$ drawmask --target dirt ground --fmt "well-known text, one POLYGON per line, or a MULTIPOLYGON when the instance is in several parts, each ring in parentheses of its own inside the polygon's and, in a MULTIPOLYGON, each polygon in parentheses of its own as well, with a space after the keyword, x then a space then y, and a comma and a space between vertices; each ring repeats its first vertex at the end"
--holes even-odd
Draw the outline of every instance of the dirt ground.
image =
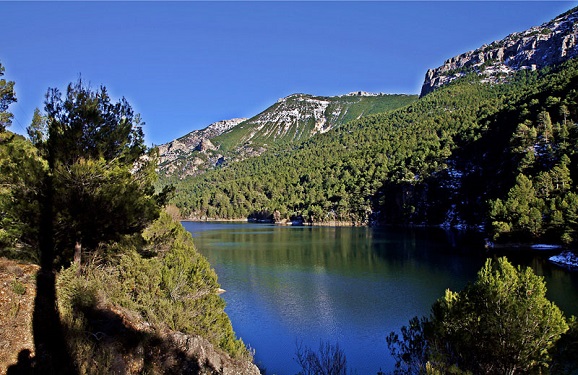
POLYGON ((36 289, 36 274, 39 268, 37 265, 23 264, 4 258, 0 258, 0 375, 6 374, 8 367, 17 363, 19 354, 34 357, 34 345, 32 327, 32 319, 36 289))

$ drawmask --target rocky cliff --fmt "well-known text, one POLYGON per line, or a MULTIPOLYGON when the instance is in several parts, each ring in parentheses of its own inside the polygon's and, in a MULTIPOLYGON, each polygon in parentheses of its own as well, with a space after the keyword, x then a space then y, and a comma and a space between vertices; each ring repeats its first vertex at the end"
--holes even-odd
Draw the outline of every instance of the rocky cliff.
POLYGON ((195 130, 182 137, 168 143, 158 146, 160 157, 160 164, 170 162, 194 150, 198 150, 202 151, 215 146, 209 140, 219 135, 246 120, 245 118, 234 119, 216 122, 201 130, 195 130))
POLYGON ((524 69, 534 70, 558 64, 578 55, 578 26, 576 22, 578 18, 578 8, 575 8, 549 22, 522 32, 514 33, 501 40, 449 59, 440 67, 428 70, 422 88, 420 96, 424 96, 437 88, 465 75, 472 72, 481 75, 483 81, 497 83, 506 81, 508 76, 513 72, 524 69))

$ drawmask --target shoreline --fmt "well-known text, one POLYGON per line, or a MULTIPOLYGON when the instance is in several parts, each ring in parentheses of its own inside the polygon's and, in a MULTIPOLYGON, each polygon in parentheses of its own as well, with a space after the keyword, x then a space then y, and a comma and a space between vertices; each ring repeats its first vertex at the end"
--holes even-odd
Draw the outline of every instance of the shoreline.
POLYGON ((195 222, 199 223, 208 222, 212 222, 216 223, 221 222, 226 223, 231 222, 246 223, 269 224, 273 224, 283 226, 309 226, 332 227, 372 227, 369 225, 343 221, 313 222, 315 223, 305 222, 299 222, 295 221, 293 222, 285 219, 278 222, 274 222, 269 220, 263 220, 241 219, 243 218, 235 219, 205 218, 201 219, 197 218, 179 218, 178 220, 182 222, 195 222))
MULTIPOLYGON (((574 251, 558 244, 530 243, 496 243, 490 241, 481 246, 487 251, 498 250, 528 250, 536 252, 557 252, 559 255, 551 257, 556 259, 549 259, 552 263, 573 268, 578 268, 578 257, 573 257, 574 262, 561 261, 563 254, 574 253, 574 251)), ((291 221, 284 219, 278 222, 274 222, 269 220, 255 220, 245 218, 229 219, 205 218, 201 219, 197 218, 179 219, 183 222, 187 222, 240 223, 272 224, 280 226, 328 227, 351 227, 372 227, 372 225, 344 221, 312 222, 303 222, 291 221)), ((436 225, 410 225, 406 228, 423 228, 427 227, 445 230, 456 230, 462 232, 474 231, 479 233, 479 227, 447 227, 436 225)))

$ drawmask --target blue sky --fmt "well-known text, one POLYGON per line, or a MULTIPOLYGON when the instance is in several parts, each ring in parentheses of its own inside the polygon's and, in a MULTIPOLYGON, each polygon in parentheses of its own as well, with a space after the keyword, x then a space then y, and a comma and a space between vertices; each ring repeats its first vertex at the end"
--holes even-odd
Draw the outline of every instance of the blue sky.
POLYGON ((427 69, 441 65, 446 59, 547 21, 577 5, 577 1, 519 1, 507 2, 489 1, 467 2, 463 1, 301 2, 150 2, 0 2, 2 18, 2 40, 0 44, 0 60, 6 69, 5 78, 15 81, 18 102, 9 109, 16 115, 11 130, 22 134, 30 122, 34 108, 43 108, 44 95, 50 86, 63 89, 80 75, 94 86, 105 85, 114 98, 125 96, 146 123, 144 130, 148 144, 161 144, 216 121, 238 117, 250 117, 265 109, 279 98, 298 92, 329 96, 359 91, 418 94, 427 69))

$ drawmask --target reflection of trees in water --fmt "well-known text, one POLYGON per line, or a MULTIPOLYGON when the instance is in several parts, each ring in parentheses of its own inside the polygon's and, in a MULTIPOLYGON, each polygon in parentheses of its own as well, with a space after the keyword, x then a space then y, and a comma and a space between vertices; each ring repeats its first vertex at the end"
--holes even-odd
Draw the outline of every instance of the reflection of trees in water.
MULTIPOLYGON (((455 262, 468 263, 464 256, 472 257, 471 250, 466 255, 460 245, 452 246, 448 243, 448 235, 443 230, 415 230, 386 228, 318 227, 286 227, 264 226, 260 228, 237 228, 233 230, 213 231, 209 234, 198 234, 196 240, 197 246, 209 256, 216 256, 208 253, 208 248, 219 248, 219 257, 240 264, 244 263, 266 265, 288 265, 294 267, 322 267, 333 272, 343 273, 375 271, 383 271, 390 267, 428 267, 432 265, 439 268, 452 267, 455 262)), ((470 271, 473 276, 484 260, 476 260, 470 271)), ((452 241, 459 244, 462 239, 454 235, 452 241)))

